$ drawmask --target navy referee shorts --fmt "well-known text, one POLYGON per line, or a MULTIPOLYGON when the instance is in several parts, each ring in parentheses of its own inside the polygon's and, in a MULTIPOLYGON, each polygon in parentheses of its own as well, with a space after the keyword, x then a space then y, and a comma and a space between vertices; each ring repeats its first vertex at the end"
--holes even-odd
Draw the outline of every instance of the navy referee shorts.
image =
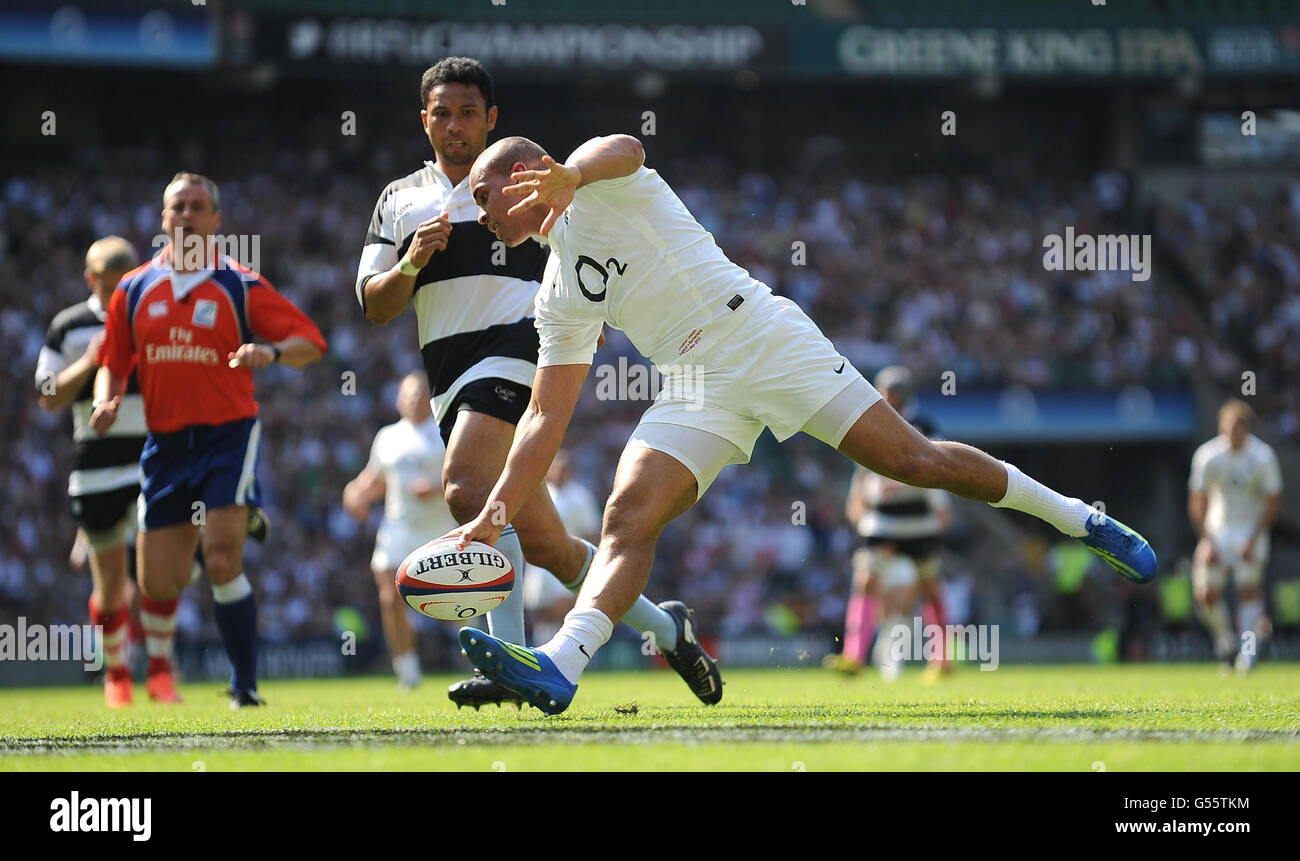
POLYGON ((260 506, 256 475, 260 438, 260 423, 253 417, 217 425, 196 425, 171 433, 149 433, 141 457, 142 484, 137 513, 139 530, 157 529, 182 523, 202 524, 198 512, 234 505, 260 506))

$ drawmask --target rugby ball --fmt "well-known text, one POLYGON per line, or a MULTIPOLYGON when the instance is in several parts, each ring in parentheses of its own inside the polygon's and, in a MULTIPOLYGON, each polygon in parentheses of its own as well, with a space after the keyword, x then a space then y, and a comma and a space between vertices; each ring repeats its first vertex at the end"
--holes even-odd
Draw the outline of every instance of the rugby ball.
POLYGON ((498 608, 506 600, 515 584, 516 574, 508 556, 490 545, 474 540, 463 550, 456 549, 456 539, 433 539, 409 554, 397 570, 396 587, 405 602, 416 611, 435 619, 452 621, 469 619, 498 608))

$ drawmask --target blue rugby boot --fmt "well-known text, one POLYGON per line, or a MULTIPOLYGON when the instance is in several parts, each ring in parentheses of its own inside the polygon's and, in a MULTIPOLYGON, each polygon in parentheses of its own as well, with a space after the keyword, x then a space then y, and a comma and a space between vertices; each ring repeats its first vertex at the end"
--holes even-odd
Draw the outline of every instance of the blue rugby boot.
POLYGON ((1099 513, 1088 518, 1087 523, 1088 534, 1078 540, 1099 556, 1123 577, 1132 582, 1142 584, 1150 582, 1157 574, 1157 558, 1149 543, 1138 533, 1117 520, 1104 514, 1099 513))
POLYGON ((530 704, 549 715, 560 714, 570 705, 578 686, 569 682, 548 657, 539 651, 500 640, 476 628, 469 627, 460 629, 458 638, 464 652, 479 673, 520 695, 530 704))

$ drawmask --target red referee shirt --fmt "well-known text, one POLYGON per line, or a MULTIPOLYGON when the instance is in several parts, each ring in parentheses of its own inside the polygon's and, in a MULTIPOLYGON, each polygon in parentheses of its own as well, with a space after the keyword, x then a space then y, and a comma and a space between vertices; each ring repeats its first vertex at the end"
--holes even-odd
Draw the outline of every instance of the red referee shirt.
POLYGON ((109 304, 100 363, 122 379, 136 368, 149 431, 167 434, 194 425, 216 425, 257 415, 252 368, 230 369, 227 356, 256 336, 273 343, 294 336, 305 337, 324 352, 327 345, 318 327, 260 275, 225 256, 219 268, 193 273, 172 270, 167 248, 156 257, 122 278, 109 304))

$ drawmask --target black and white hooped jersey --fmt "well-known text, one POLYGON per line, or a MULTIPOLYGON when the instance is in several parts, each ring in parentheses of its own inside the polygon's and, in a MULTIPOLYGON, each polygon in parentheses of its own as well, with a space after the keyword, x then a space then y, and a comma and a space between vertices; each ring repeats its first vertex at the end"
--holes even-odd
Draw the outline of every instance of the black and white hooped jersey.
MULTIPOLYGON (((90 429, 89 420, 92 410, 94 375, 90 377, 76 397, 73 406, 75 453, 67 491, 73 497, 119 489, 139 483, 139 461, 147 430, 137 379, 134 370, 129 377, 115 423, 105 435, 99 436, 90 429)), ((36 388, 43 391, 50 380, 83 355, 93 337, 105 330, 106 310, 96 295, 92 295, 89 299, 66 308, 54 317, 47 331, 45 343, 40 351, 35 379, 36 388)))
MULTIPOLYGON (((937 538, 943 534, 945 513, 951 507, 947 491, 931 488, 912 487, 859 466, 855 468, 860 484, 855 485, 864 505, 864 511, 854 527, 860 537, 899 540, 937 538)), ((936 438, 933 424, 922 416, 909 415, 904 417, 919 431, 928 438, 936 438)))
POLYGON ((478 221, 479 210, 470 193, 468 176, 455 186, 435 164, 427 161, 423 168, 388 185, 377 202, 362 252, 356 283, 357 300, 365 307, 364 286, 371 277, 391 269, 405 254, 420 223, 447 211, 453 224, 446 248, 435 252, 416 278, 414 298, 421 351, 433 398, 434 415, 441 422, 460 388, 474 380, 496 376, 531 388, 536 369, 537 336, 532 319, 534 300, 546 265, 547 251, 534 241, 509 249, 478 221))

